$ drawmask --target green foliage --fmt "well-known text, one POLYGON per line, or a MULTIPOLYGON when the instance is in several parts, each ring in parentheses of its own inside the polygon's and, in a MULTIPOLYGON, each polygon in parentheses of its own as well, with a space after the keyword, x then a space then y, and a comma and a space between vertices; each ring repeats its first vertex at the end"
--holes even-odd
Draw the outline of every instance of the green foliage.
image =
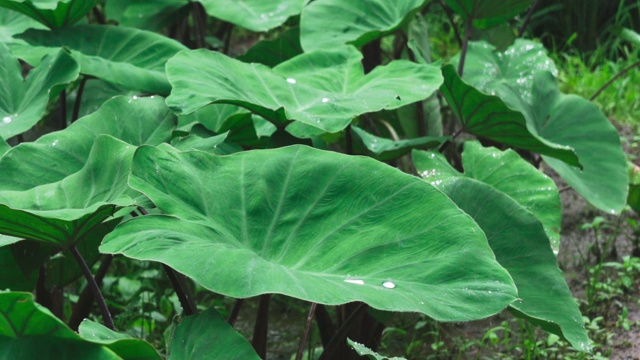
MULTIPOLYGON (((0 346, 5 357, 29 360, 53 353, 59 359, 209 358, 266 358, 268 306, 272 293, 313 303, 297 357, 309 339, 309 349, 321 349, 320 358, 354 359, 361 355, 383 360, 375 347, 392 312, 418 312, 422 318, 413 331, 428 333, 430 355, 452 356, 433 321, 464 321, 482 319, 508 309, 518 318, 519 343, 507 350, 528 358, 548 356, 554 346, 590 352, 589 334, 602 343, 597 317, 586 328, 552 252, 560 246, 560 201, 557 186, 539 170, 542 160, 597 209, 620 213, 628 199, 627 163, 617 132, 592 102, 560 91, 555 64, 537 41, 518 39, 511 46, 469 41, 476 30, 514 35, 510 20, 529 9, 532 0, 512 1, 507 6, 496 0, 430 2, 426 1, 334 0, 155 1, 0 0, 0 268, 0 313, 0 346), (233 327, 244 298, 260 296, 251 346, 233 327), (429 34, 433 24, 446 24, 448 34, 464 28, 458 46, 429 34), (535 332, 548 331, 545 349, 535 332), (325 306, 340 306, 336 317, 330 315, 325 306)), ((639 271, 637 258, 627 257, 621 264, 600 261, 590 274, 589 304, 594 304, 615 287, 631 292, 639 271), (600 283, 600 273, 616 271, 618 283, 600 283)), ((462 346, 511 346, 509 322, 490 330, 482 341, 462 346)), ((404 348, 407 355, 423 356, 418 335, 404 348)), ((622 328, 629 327, 628 311, 616 320, 622 328)))

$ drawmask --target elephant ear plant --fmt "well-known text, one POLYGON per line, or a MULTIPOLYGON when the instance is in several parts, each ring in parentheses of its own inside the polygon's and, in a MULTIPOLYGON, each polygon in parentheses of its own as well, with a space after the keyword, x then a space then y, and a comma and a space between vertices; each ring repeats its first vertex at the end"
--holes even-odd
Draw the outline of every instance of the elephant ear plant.
POLYGON ((555 66, 538 42, 520 38, 501 48, 472 38, 497 25, 514 35, 513 23, 525 28, 534 9, 532 1, 462 0, 330 0, 162 1, 0 0, 0 280, 0 349, 5 358, 18 359, 258 359, 267 357, 269 302, 274 293, 308 302, 308 320, 302 318, 298 359, 302 358, 312 325, 317 327, 322 345, 321 359, 348 359, 374 355, 384 328, 380 312, 418 312, 438 321, 467 321, 485 318, 505 310, 563 339, 581 352, 591 351, 582 318, 555 260, 560 241, 560 200, 557 187, 540 169, 549 166, 594 207, 616 214, 626 205, 628 184, 625 158, 617 132, 590 101, 558 91, 555 66), (115 320, 125 307, 117 305, 106 279, 112 260, 127 264, 161 263, 179 303, 167 316, 181 315, 154 330, 167 348, 132 337, 131 325, 115 320), (461 52, 450 59, 438 59, 430 52, 425 17, 448 14, 459 35, 461 52), (245 298, 260 298, 251 343, 232 328, 245 298), (194 294, 193 288, 235 305, 225 320, 211 303, 194 294))

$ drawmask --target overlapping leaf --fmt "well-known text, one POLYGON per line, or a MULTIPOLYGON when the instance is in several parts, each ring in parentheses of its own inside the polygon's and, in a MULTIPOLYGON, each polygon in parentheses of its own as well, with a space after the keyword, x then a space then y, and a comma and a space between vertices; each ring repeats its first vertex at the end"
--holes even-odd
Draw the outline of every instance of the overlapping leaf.
POLYGON ((275 39, 271 40, 264 40, 256 44, 243 55, 237 58, 242 61, 249 63, 260 63, 269 67, 273 67, 302 53, 303 51, 300 44, 300 29, 296 27, 288 30, 275 39))
POLYGON ((148 343, 142 340, 131 337, 125 334, 115 332, 100 324, 90 320, 86 319, 79 325, 79 335, 84 339, 93 343, 101 344, 108 348, 124 360, 148 359, 149 360, 157 359, 158 360, 162 359, 159 353, 148 343))
POLYGON ((33 295, 28 293, 6 292, 0 292, 0 313, 2 320, 0 324, 0 347, 2 351, 2 356, 7 359, 79 360, 84 359, 109 360, 133 359, 137 357, 125 356, 130 353, 149 354, 143 350, 150 346, 142 341, 128 344, 129 353, 118 348, 116 352, 97 342, 87 341, 73 331, 42 306, 34 302, 33 295))
POLYGON ((140 29, 155 31, 161 30, 165 27, 174 23, 188 12, 189 0, 156 0, 152 2, 145 0, 110 0, 106 2, 105 12, 108 18, 118 21, 121 26, 132 27, 140 29))
POLYGON ((391 33, 397 29, 424 4, 424 0, 397 0, 392 2, 381 0, 352 0, 348 1, 336 0, 317 0, 305 7, 301 15, 301 42, 303 49, 307 52, 318 49, 326 49, 350 43, 357 46, 361 46, 371 41, 391 33))
POLYGON ((272 0, 268 1, 260 0, 199 0, 209 15, 252 31, 259 32, 267 31, 281 25, 290 17, 300 14, 303 8, 310 0, 272 0))
POLYGON ((246 64, 230 58, 222 54, 203 50, 181 52, 167 63, 167 74, 173 87, 171 96, 167 98, 167 105, 184 115, 211 103, 230 103, 244 107, 273 122, 284 124, 291 119, 327 132, 336 132, 345 128, 356 115, 386 109, 394 109, 426 98, 440 86, 442 79, 440 72, 436 67, 403 61, 394 61, 365 75, 360 61, 362 56, 355 48, 345 47, 332 50, 312 52, 298 56, 271 69, 259 64, 246 64), (192 74, 195 67, 199 68, 199 76, 194 78, 192 74))
POLYGON ((478 28, 483 29, 491 27, 505 22, 511 19, 515 16, 521 13, 531 6, 533 0, 511 0, 506 2, 499 0, 446 0, 446 3, 465 20, 469 21, 473 21, 473 25, 478 28))
POLYGON ((536 75, 533 87, 533 104, 529 109, 529 114, 539 134, 550 141, 574 148, 583 166, 582 171, 556 159, 543 155, 544 160, 573 188, 592 204, 602 210, 612 213, 620 212, 626 204, 628 189, 628 182, 626 158, 617 131, 596 105, 585 99, 574 95, 565 95, 560 93, 553 77, 549 72, 536 75))
POLYGON ((168 360, 196 359, 201 359, 205 358, 214 359, 237 360, 256 360, 260 359, 249 343, 228 324, 224 321, 215 309, 212 308, 204 312, 194 315, 186 317, 177 327, 170 346, 168 360))
POLYGON ((382 161, 390 159, 394 159, 406 154, 413 148, 419 147, 424 148, 433 148, 438 146, 447 140, 447 137, 424 137, 409 139, 393 140, 373 135, 354 125, 351 128, 353 135, 360 139, 367 150, 376 155, 382 161))
POLYGON ((22 69, 18 61, 4 44, 0 43, 0 85, 0 137, 7 139, 27 131, 41 119, 45 112, 51 89, 56 86, 69 83, 77 78, 79 71, 77 63, 64 51, 59 51, 47 57, 35 68, 30 72, 25 80, 22 76, 22 69))
POLYGON ((96 4, 96 0, 0 0, 0 6, 22 13, 50 28, 58 28, 72 25, 84 17, 96 4))
POLYGON ((64 47, 70 50, 72 55, 80 64, 81 72, 130 89, 165 95, 169 93, 171 89, 165 75, 165 65, 168 59, 186 47, 175 41, 159 34, 131 28, 102 25, 79 25, 72 28, 57 29, 52 31, 36 30, 28 30, 19 37, 34 45, 49 47, 64 47))
POLYGON ((226 295, 243 298, 266 293, 280 293, 323 304, 338 304, 354 301, 363 301, 378 309, 401 311, 418 311, 440 320, 465 320, 484 317, 500 310, 513 301, 515 290, 507 273, 496 263, 481 230, 438 190, 411 176, 368 158, 352 157, 300 146, 270 150, 250 151, 222 157, 199 152, 180 153, 142 146, 136 154, 130 185, 148 196, 166 215, 140 217, 122 224, 104 240, 100 250, 107 253, 121 253, 129 257, 162 262, 189 276, 207 288, 226 295))
MULTIPOLYGON (((558 250, 560 238, 561 208, 559 193, 555 184, 552 180, 532 166, 512 150, 500 151, 494 148, 484 148, 477 142, 466 142, 462 158, 463 166, 465 171, 464 176, 478 180, 487 184, 504 193, 523 207, 534 214, 543 225, 554 249, 558 250)), ((414 151, 413 156, 414 163, 421 176, 435 185, 448 178, 462 176, 446 160, 441 153, 414 151)))
POLYGON ((550 332, 566 338, 576 349, 587 352, 592 351, 579 309, 558 267, 548 239, 543 227, 533 214, 528 211, 504 193, 488 185, 473 179, 464 177, 456 177, 441 182, 438 186, 464 211, 470 215, 482 229, 486 235, 499 263, 508 270, 518 289, 519 300, 509 305, 515 315, 522 317, 550 332))

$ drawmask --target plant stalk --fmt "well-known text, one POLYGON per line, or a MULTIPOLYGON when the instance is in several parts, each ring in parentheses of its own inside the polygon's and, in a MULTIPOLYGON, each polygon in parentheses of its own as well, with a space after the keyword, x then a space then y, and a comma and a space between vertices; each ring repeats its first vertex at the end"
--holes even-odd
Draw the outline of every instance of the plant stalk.
POLYGON ((197 48, 202 48, 206 47, 206 26, 207 28, 206 20, 207 20, 201 4, 198 2, 191 2, 192 17, 194 24, 194 29, 195 44, 197 48))
POLYGON ((72 116, 71 121, 71 123, 75 122, 79 117, 79 113, 83 94, 86 83, 89 78, 90 77, 87 76, 83 77, 79 85, 77 92, 76 98, 74 104, 72 116))
MULTIPOLYGON (((82 320, 89 316, 91 309, 91 305, 94 298, 91 287, 86 286, 80 295, 68 322, 68 326, 76 332, 82 320)), ((102 282, 113 259, 113 255, 105 255, 103 260, 95 275, 95 279, 98 286, 101 286, 102 282)))
POLYGON ((234 327, 236 321, 239 315, 239 313, 244 302, 244 299, 237 299, 227 320, 227 322, 230 326, 234 327))
POLYGON ((526 15, 522 25, 518 33, 518 37, 522 37, 523 36, 525 31, 528 26, 532 16, 540 2, 540 0, 536 0, 529 9, 526 15))
POLYGON ((267 342, 268 320, 270 300, 271 294, 265 294, 260 296, 256 320, 254 327, 252 343, 253 348, 261 359, 266 359, 267 342))
POLYGON ((96 280, 91 273, 91 271, 80 253, 74 244, 69 247, 69 249, 79 265, 87 281, 87 286, 90 287, 94 297, 102 314, 104 325, 110 329, 116 331, 115 326, 109 310, 106 303, 105 299, 96 280))
POLYGON ((632 64, 625 68, 619 72, 594 93, 589 100, 594 101, 598 96, 618 79, 623 76, 627 73, 632 69, 636 67, 640 67, 640 61, 637 62, 632 64))
POLYGON ((65 129, 67 125, 67 116, 66 95, 66 89, 63 89, 60 93, 59 97, 60 99, 61 116, 61 120, 59 125, 61 129, 65 129))
POLYGON ((462 44, 461 52, 460 57, 458 69, 458 73, 461 78, 463 75, 464 65, 466 58, 471 31, 473 20, 471 17, 466 23, 465 26, 465 36, 464 41, 462 44))
POLYGON ((336 353, 340 350, 341 346, 346 342, 346 338, 348 333, 358 321, 357 321, 362 313, 367 310, 367 305, 361 302, 345 320, 332 338, 328 345, 324 349, 323 353, 318 360, 326 360, 333 359, 337 358, 336 353))
POLYGON ((190 289, 185 277, 166 264, 163 264, 163 268, 173 287, 178 297, 184 312, 185 316, 193 315, 198 313, 197 306, 194 300, 190 289))
POLYGON ((305 345, 306 345, 309 333, 316 309, 317 303, 312 303, 310 309, 309 313, 307 317, 305 328, 299 346, 296 358, 296 360, 301 360, 304 352, 305 345))
POLYGON ((459 46, 463 46, 463 41, 459 31, 455 23, 451 9, 441 0, 438 1, 438 2, 444 11, 447 17, 450 24, 454 31, 455 37, 457 41, 459 46))

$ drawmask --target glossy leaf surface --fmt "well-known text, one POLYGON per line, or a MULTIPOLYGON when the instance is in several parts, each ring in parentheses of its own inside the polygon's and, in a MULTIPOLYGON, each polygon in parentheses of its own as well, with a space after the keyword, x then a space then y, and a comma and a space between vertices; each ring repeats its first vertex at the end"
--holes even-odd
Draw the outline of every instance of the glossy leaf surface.
POLYGON ((311 0, 272 0, 268 1, 260 0, 199 0, 209 15, 252 31, 259 32, 267 31, 283 24, 289 17, 300 14, 303 7, 311 0))
POLYGON ((182 16, 186 15, 188 9, 189 1, 185 0, 155 0, 151 2, 146 0, 110 0, 106 2, 105 12, 108 18, 118 21, 121 26, 130 27, 147 30, 153 30, 158 31, 169 25, 176 22, 182 16))
POLYGON ((121 358, 107 348, 101 345, 85 341, 45 308, 34 302, 32 295, 28 293, 0 292, 0 346, 3 358, 10 359, 79 360, 84 359, 109 360, 120 360, 121 358))
POLYGON ((406 360, 405 358, 395 357, 389 358, 381 355, 375 352, 368 348, 364 345, 353 341, 351 339, 347 339, 347 343, 361 356, 367 356, 367 358, 374 360, 406 360))
POLYGON ((301 42, 303 49, 307 52, 318 49, 328 49, 349 43, 359 47, 371 41, 393 32, 401 26, 409 16, 415 13, 424 4, 424 0, 397 0, 392 2, 381 0, 352 0, 348 1, 336 0, 317 0, 305 7, 301 16, 301 42))
POLYGON ((279 293, 323 304, 338 304, 361 300, 378 309, 422 312, 436 319, 450 321, 485 317, 502 309, 514 300, 515 290, 507 272, 496 263, 481 230, 438 190, 416 178, 368 158, 352 157, 300 146, 271 150, 250 151, 222 157, 199 152, 180 153, 142 146, 136 153, 130 185, 148 196, 166 215, 140 217, 122 224, 104 240, 100 250, 107 253, 121 253, 129 257, 165 263, 210 289, 226 295, 242 298, 268 293, 279 293))
POLYGON ((96 4, 96 0, 0 0, 0 6, 17 11, 45 25, 50 28, 58 28, 72 25, 84 17, 96 4))
POLYGON ((556 159, 544 156, 544 160, 573 188, 593 205, 602 210, 612 213, 619 213, 626 204, 628 189, 627 162, 617 131, 596 105, 585 99, 574 95, 565 95, 560 93, 550 72, 537 75, 533 87, 533 105, 530 109, 530 113, 539 134, 553 142, 574 148, 583 166, 582 170, 575 168, 556 159))
POLYGON ((170 346, 169 355, 168 360, 197 359, 253 360, 260 359, 248 342, 226 322, 221 318, 219 313, 213 308, 201 313, 184 318, 177 327, 170 346))
POLYGON ((484 94, 461 79, 453 66, 447 65, 442 69, 445 80, 440 89, 466 132, 512 146, 559 158, 571 164, 579 165, 579 161, 573 150, 569 147, 551 143, 535 135, 535 130, 530 130, 525 117, 522 113, 507 106, 501 97, 484 94))
POLYGON ((457 177, 442 182, 439 186, 461 209, 473 217, 486 235, 499 263, 508 270, 518 289, 519 300, 510 305, 516 315, 524 318, 550 332, 565 337, 576 349, 589 352, 591 348, 579 309, 557 265, 556 258, 551 249, 549 241, 541 224, 532 214, 499 190, 473 179, 462 177, 457 177))
MULTIPOLYGON (((523 207, 534 214, 543 225, 554 249, 558 250, 560 239, 561 207, 558 190, 553 180, 542 173, 528 163, 512 150, 501 151, 494 148, 484 148, 476 141, 467 141, 465 145, 462 160, 465 176, 475 179, 487 184, 504 193, 523 207)), ((440 181, 452 176, 454 177, 463 175, 452 168, 441 153, 414 151, 413 156, 414 163, 421 176, 435 185, 440 181)))
POLYGON ((70 50, 72 55, 80 64, 81 72, 130 89, 165 95, 169 93, 171 89, 165 75, 165 65, 168 59, 186 47, 171 39, 155 33, 130 28, 102 25, 80 25, 72 27, 50 31, 38 30, 28 30, 19 37, 34 45, 49 47, 64 47, 70 50))
POLYGON ((473 21, 474 26, 482 29, 491 27, 503 23, 526 10, 531 6, 533 0, 511 0, 507 1, 497 0, 446 0, 446 3, 465 20, 473 21))
POLYGON ((27 78, 23 79, 21 65, 4 44, 0 43, 0 96, 0 137, 7 139, 27 131, 39 121, 45 113, 51 89, 55 86, 69 83, 77 78, 79 71, 78 65, 66 52, 60 51, 45 58, 41 63, 28 74, 27 78))
POLYGON ((246 64, 219 53, 203 50, 181 52, 167 63, 167 73, 173 88, 171 96, 167 98, 167 104, 181 114, 190 113, 211 103, 230 103, 244 107, 261 116, 276 123, 284 123, 290 120, 295 120, 326 132, 336 132, 345 128, 356 115, 386 109, 394 109, 426 98, 440 86, 442 79, 438 68, 399 60, 377 68, 365 76, 360 60, 363 56, 353 47, 344 47, 335 50, 311 52, 298 56, 271 69, 259 64, 246 64), (198 78, 192 77, 194 67, 200 69, 198 78))
POLYGON ((91 342, 104 345, 124 360, 146 359, 151 360, 155 359, 159 360, 163 358, 157 352, 152 345, 142 340, 133 338, 127 335, 113 331, 106 327, 89 319, 85 319, 80 325, 78 330, 81 337, 91 342))

